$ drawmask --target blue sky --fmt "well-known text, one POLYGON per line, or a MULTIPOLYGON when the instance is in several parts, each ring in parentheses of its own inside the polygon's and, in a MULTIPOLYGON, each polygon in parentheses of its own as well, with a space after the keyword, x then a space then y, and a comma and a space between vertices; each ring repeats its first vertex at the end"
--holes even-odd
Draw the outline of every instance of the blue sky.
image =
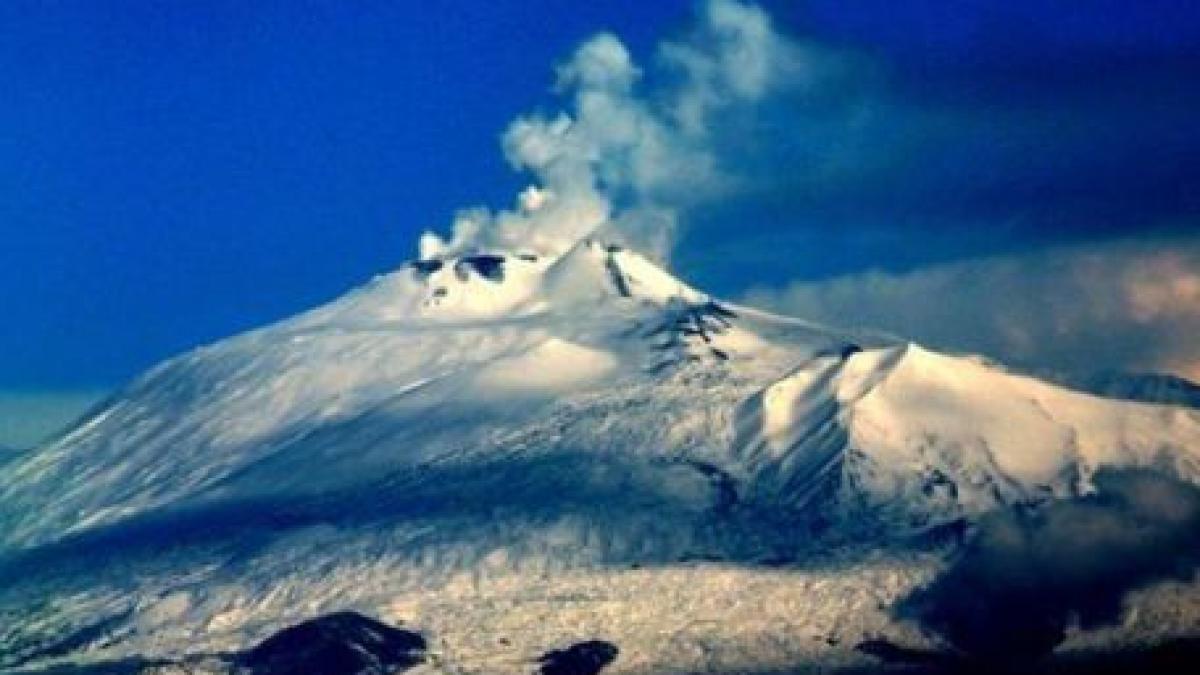
MULTIPOLYGON (((15 0, 0 5, 0 232, 0 283, 6 327, 0 334, 0 391, 77 392, 111 387, 165 356, 311 307, 412 256, 419 232, 447 224, 457 208, 478 204, 507 205, 528 179, 511 171, 499 147, 500 134, 517 114, 562 106, 551 90, 553 67, 599 29, 615 32, 640 64, 653 64, 657 42, 688 31, 693 2, 525 0, 488 2, 120 2, 15 0)), ((717 155, 742 185, 728 200, 684 207, 671 259, 677 273, 715 292, 736 297, 752 289, 763 302, 786 310, 796 288, 820 294, 824 284, 879 272, 901 287, 907 274, 985 257, 1120 251, 1116 265, 1133 275, 1149 265, 1176 294, 1168 303, 1187 303, 1200 205, 1200 9, 1190 2, 1042 2, 812 0, 762 3, 780 32, 822 56, 823 86, 766 100, 715 141, 717 155), (1132 240, 1158 242, 1125 255, 1132 240)), ((1145 326, 1132 318, 1104 355, 1119 367, 1159 367, 1189 374, 1194 353, 1179 353, 1177 333, 1197 320, 1187 309, 1153 331, 1172 338, 1159 356, 1130 352, 1145 326)), ((846 324, 854 307, 807 302, 803 307, 846 324)), ((973 348, 970 335, 987 327, 966 321, 946 345, 973 348)), ((1054 267, 1038 257, 1037 268, 1055 288, 1054 267)), ((1054 367, 1062 357, 1038 353, 1029 362, 1054 367)))
POLYGON ((115 382, 181 349, 268 321, 329 298, 412 255, 419 230, 445 222, 463 204, 506 200, 520 183, 497 150, 499 134, 515 113, 546 99, 552 63, 601 25, 642 40, 684 15, 684 5, 658 15, 624 5, 588 11, 575 3, 15 2, 0 6, 0 77, 9 92, 0 111, 0 217, 6 242, 0 252, 0 286, 9 290, 0 342, 0 386, 67 386, 115 382))

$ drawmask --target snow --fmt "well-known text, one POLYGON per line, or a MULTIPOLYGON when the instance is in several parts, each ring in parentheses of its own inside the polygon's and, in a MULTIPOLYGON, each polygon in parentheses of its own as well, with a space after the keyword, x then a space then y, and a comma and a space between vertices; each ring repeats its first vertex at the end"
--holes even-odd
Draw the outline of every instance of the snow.
MULTIPOLYGON (((852 643, 870 634, 917 635, 887 614, 888 603, 936 571, 937 556, 872 547, 1002 506, 1089 492, 1091 475, 1102 466, 1155 466, 1200 482, 1200 413, 1182 408, 1102 399, 1004 371, 979 359, 938 354, 914 345, 848 334, 718 301, 680 281, 644 257, 598 240, 584 240, 558 258, 485 250, 417 261, 307 313, 173 358, 138 378, 67 435, 0 468, 0 623, 0 666, 25 659, 57 640, 102 624, 101 636, 44 662, 180 655, 241 648, 288 624, 324 612, 352 608, 425 630, 445 671, 522 672, 538 653, 581 639, 609 639, 622 650, 613 672, 771 669, 798 663, 861 665, 852 643), (817 523, 863 546, 831 550, 817 523)), ((1177 623, 1194 619, 1186 594, 1168 601, 1149 592, 1147 603, 1180 602, 1177 623)))
POLYGON ((612 354, 556 338, 551 337, 528 351, 498 360, 483 367, 473 383, 474 388, 503 395, 521 392, 559 393, 596 381, 617 368, 618 361, 612 354))

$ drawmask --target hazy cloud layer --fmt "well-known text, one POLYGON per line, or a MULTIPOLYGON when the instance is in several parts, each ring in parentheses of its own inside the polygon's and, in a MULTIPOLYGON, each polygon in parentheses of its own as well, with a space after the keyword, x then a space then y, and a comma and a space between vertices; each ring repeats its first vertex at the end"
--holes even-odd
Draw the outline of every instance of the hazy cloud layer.
POLYGON ((20 391, 0 391, 0 447, 23 449, 32 447, 72 422, 103 397, 105 392, 98 390, 79 390, 75 391, 38 392, 20 391))
POLYGON ((747 303, 839 326, 887 331, 941 349, 979 353, 1020 366, 1084 374, 1112 368, 1170 372, 1200 381, 1200 244, 1199 239, 1110 244, 1045 250, 1035 253, 961 261, 900 274, 869 272, 815 282, 798 282, 782 288, 756 288, 745 295, 747 303))

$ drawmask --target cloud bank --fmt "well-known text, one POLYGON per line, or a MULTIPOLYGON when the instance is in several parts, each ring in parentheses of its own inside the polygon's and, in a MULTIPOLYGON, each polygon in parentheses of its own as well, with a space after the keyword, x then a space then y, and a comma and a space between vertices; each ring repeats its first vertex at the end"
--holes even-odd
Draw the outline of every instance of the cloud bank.
POLYGON ((1022 367, 1084 375, 1109 368, 1167 372, 1200 381, 1200 281, 1200 242, 1193 240, 1167 240, 1156 242, 1122 242, 1105 245, 1053 249, 1027 254, 984 258, 934 266, 902 274, 874 271, 814 282, 797 282, 782 288, 753 288, 743 299, 750 304, 849 328, 880 330, 909 338, 941 349, 979 353, 1022 367))
POLYGON ((34 446, 73 422, 89 408, 100 401, 106 392, 98 390, 81 390, 77 391, 32 392, 28 391, 0 391, 0 448, 26 449, 34 446))

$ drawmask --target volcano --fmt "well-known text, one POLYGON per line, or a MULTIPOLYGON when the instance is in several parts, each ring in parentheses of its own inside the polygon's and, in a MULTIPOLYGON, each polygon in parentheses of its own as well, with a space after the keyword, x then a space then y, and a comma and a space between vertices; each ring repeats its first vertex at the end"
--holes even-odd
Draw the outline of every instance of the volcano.
MULTIPOLYGON (((691 287, 636 252, 590 237, 558 256, 520 250, 478 251, 417 260, 305 314, 177 356, 138 377, 57 439, 0 467, 0 666, 31 668, 148 659, 176 660, 241 651, 285 627, 325 613, 353 610, 422 630, 438 672, 531 672, 538 655, 574 642, 603 638, 621 648, 611 672, 762 672, 801 664, 858 666, 870 659, 852 648, 856 641, 884 633, 925 639, 887 610, 898 597, 929 578, 953 544, 988 512, 1089 495, 1097 470, 1144 467, 1200 483, 1200 413, 1183 407, 1105 399, 1018 374, 979 357, 944 354, 886 336, 849 333, 728 303, 691 287)), ((1147 611, 1111 632, 1114 641, 1194 626, 1200 611, 1189 593, 1146 592, 1147 611)))

